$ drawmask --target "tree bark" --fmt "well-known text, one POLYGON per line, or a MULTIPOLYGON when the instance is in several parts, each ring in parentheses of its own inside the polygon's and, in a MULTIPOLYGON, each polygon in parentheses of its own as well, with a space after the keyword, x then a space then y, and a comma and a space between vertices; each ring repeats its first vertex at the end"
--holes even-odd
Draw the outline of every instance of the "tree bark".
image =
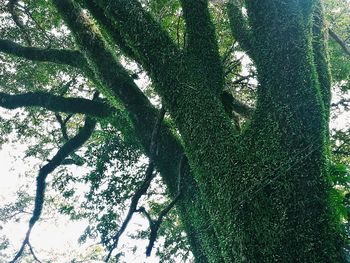
MULTIPOLYGON (((330 184, 327 180, 327 163, 329 100, 329 80, 323 77, 328 70, 326 57, 322 57, 326 48, 317 27, 313 28, 312 15, 316 1, 309 0, 302 2, 296 0, 284 1, 271 0, 261 1, 247 1, 248 18, 241 22, 239 30, 232 30, 242 41, 241 45, 252 55, 257 68, 259 85, 257 105, 249 128, 241 135, 235 130, 216 91, 222 90, 220 65, 216 64, 209 73, 205 57, 208 53, 189 48, 186 52, 181 52, 162 29, 137 1, 114 1, 94 0, 106 16, 124 38, 152 79, 163 102, 178 128, 192 172, 186 175, 187 188, 184 199, 179 202, 179 210, 196 258, 201 262, 341 262, 339 234, 329 197, 330 184)), ((142 135, 144 131, 152 131, 155 110, 147 106, 149 116, 137 105, 150 105, 118 63, 109 47, 79 14, 77 6, 69 0, 55 0, 54 2, 74 34, 78 44, 98 80, 102 83, 102 91, 114 106, 121 102, 128 111, 143 144, 148 145, 150 134, 142 135), (137 99, 130 97, 130 90, 137 95, 137 99)), ((158 162, 164 180, 174 195, 176 189, 173 165, 181 159, 182 149, 177 141, 165 130, 166 138, 163 142, 158 162)), ((209 46, 213 48, 216 44, 208 20, 202 20, 200 24, 206 30, 205 41, 211 42, 206 45, 199 39, 199 45, 204 49, 209 46)), ((191 47, 195 42, 196 31, 192 30, 194 14, 186 13, 187 26, 191 47)), ((190 1, 182 1, 183 8, 191 10, 190 1)), ((215 61, 216 51, 209 56, 215 61)))

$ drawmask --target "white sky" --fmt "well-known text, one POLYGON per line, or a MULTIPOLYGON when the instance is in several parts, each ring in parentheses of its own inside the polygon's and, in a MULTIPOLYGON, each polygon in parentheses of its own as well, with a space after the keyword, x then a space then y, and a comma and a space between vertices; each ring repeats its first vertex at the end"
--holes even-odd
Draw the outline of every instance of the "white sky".
MULTIPOLYGON (((93 242, 89 242, 85 245, 79 246, 77 241, 87 225, 87 221, 73 222, 64 216, 56 214, 56 219, 46 219, 42 222, 40 222, 35 225, 31 235, 31 242, 37 254, 38 258, 44 261, 55 255, 55 262, 68 262, 78 253, 82 254, 87 253, 93 242)), ((33 186, 35 186, 35 178, 27 178, 23 176, 25 172, 33 169, 32 165, 34 161, 28 163, 24 162, 22 158, 26 146, 17 144, 6 144, 0 151, 0 187, 0 205, 14 200, 15 193, 26 180, 33 186)), ((152 256, 146 260, 144 252, 148 242, 146 241, 133 240, 127 237, 128 233, 132 233, 134 229, 140 229, 140 224, 144 230, 148 227, 148 222, 136 213, 133 219, 120 241, 118 253, 120 251, 127 253, 123 259, 126 262, 130 262, 141 263, 145 262, 154 263, 159 262, 159 258, 152 256), (130 247, 136 245, 138 249, 135 254, 130 252, 124 247, 130 247)), ((1 226, 5 227, 0 231, 0 235, 5 235, 10 238, 11 249, 14 253, 19 248, 27 230, 28 224, 29 216, 24 215, 22 220, 17 223, 9 223, 1 226)), ((3 260, 0 255, 0 262, 4 262, 3 260)), ((35 190, 31 189, 33 195, 35 190)), ((45 218, 45 212, 42 217, 45 218)), ((27 210, 31 211, 32 207, 27 210)), ((154 255, 155 249, 152 251, 154 255)))

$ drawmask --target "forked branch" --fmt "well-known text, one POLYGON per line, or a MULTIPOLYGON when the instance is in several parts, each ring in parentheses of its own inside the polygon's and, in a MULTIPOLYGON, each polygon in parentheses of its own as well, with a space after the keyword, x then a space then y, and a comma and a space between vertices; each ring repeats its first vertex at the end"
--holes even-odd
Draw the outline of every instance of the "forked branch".
POLYGON ((29 223, 29 227, 24 240, 19 250, 13 259, 10 263, 15 263, 22 255, 27 244, 30 248, 29 240, 31 231, 35 224, 39 219, 41 215, 43 207, 46 187, 46 180, 47 176, 57 168, 65 159, 68 156, 83 145, 91 136, 96 124, 96 121, 90 118, 86 118, 84 126, 80 130, 75 136, 68 141, 60 148, 56 154, 47 164, 40 168, 39 173, 36 179, 36 192, 35 199, 34 210, 30 219, 29 223))
POLYGON ((178 175, 178 192, 174 199, 160 212, 156 220, 152 219, 151 215, 148 213, 144 207, 141 207, 135 211, 144 214, 149 222, 150 230, 149 243, 146 249, 146 256, 148 257, 150 256, 156 240, 158 235, 158 231, 164 219, 164 218, 170 211, 174 206, 180 197, 181 195, 181 179, 183 171, 184 165, 184 156, 183 156, 180 161, 178 175))
POLYGON ((139 188, 132 197, 130 206, 127 214, 120 228, 114 236, 113 239, 113 243, 110 249, 108 254, 105 259, 105 262, 108 262, 113 252, 117 247, 121 236, 124 232, 130 221, 133 215, 137 210, 138 203, 140 199, 147 191, 154 176, 154 170, 155 166, 154 159, 156 155, 157 146, 160 128, 165 114, 164 108, 161 108, 158 118, 155 123, 154 128, 152 132, 151 142, 150 143, 149 162, 148 166, 146 170, 144 180, 139 188))

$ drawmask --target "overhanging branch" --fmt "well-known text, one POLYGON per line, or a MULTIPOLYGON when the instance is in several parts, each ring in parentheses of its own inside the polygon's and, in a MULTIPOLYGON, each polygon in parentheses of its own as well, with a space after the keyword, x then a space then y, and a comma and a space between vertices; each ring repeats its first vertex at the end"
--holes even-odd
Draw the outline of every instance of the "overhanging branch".
POLYGON ((0 39, 0 52, 1 52, 34 61, 49 62, 60 64, 69 65, 76 68, 84 69, 88 68, 85 60, 81 53, 81 52, 75 50, 61 49, 46 49, 35 47, 26 47, 16 43, 8 40, 0 39))
POLYGON ((1 92, 0 93, 0 107, 9 109, 13 109, 21 107, 40 107, 56 112, 61 112, 73 114, 83 114, 87 115, 91 117, 102 118, 108 117, 114 110, 108 105, 104 103, 97 101, 90 100, 82 98, 72 98, 59 96, 44 92, 31 92, 20 94, 13 95, 1 92))

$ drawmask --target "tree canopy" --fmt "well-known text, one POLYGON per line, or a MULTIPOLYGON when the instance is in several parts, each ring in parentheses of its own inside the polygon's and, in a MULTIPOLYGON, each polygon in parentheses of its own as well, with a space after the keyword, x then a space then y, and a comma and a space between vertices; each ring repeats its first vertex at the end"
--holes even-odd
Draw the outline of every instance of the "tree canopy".
POLYGON ((135 230, 131 238, 147 240, 144 256, 157 255, 161 262, 344 262, 349 259, 349 205, 350 127, 339 122, 349 111, 350 47, 350 3, 346 0, 268 0, 264 1, 212 0, 88 0, 0 0, 0 102, 1 112, 0 141, 2 145, 17 143, 25 144, 24 158, 34 167, 27 171, 15 200, 0 206, 0 227, 5 228, 11 222, 28 225, 19 247, 14 247, 4 235, 0 237, 1 257, 7 262, 55 262, 55 255, 44 256, 30 241, 44 216, 62 214, 75 221, 84 220, 88 223, 78 242, 96 242, 89 254, 69 257, 70 262, 94 260, 109 262, 124 262, 120 240, 132 219, 140 215, 149 226, 135 230))

